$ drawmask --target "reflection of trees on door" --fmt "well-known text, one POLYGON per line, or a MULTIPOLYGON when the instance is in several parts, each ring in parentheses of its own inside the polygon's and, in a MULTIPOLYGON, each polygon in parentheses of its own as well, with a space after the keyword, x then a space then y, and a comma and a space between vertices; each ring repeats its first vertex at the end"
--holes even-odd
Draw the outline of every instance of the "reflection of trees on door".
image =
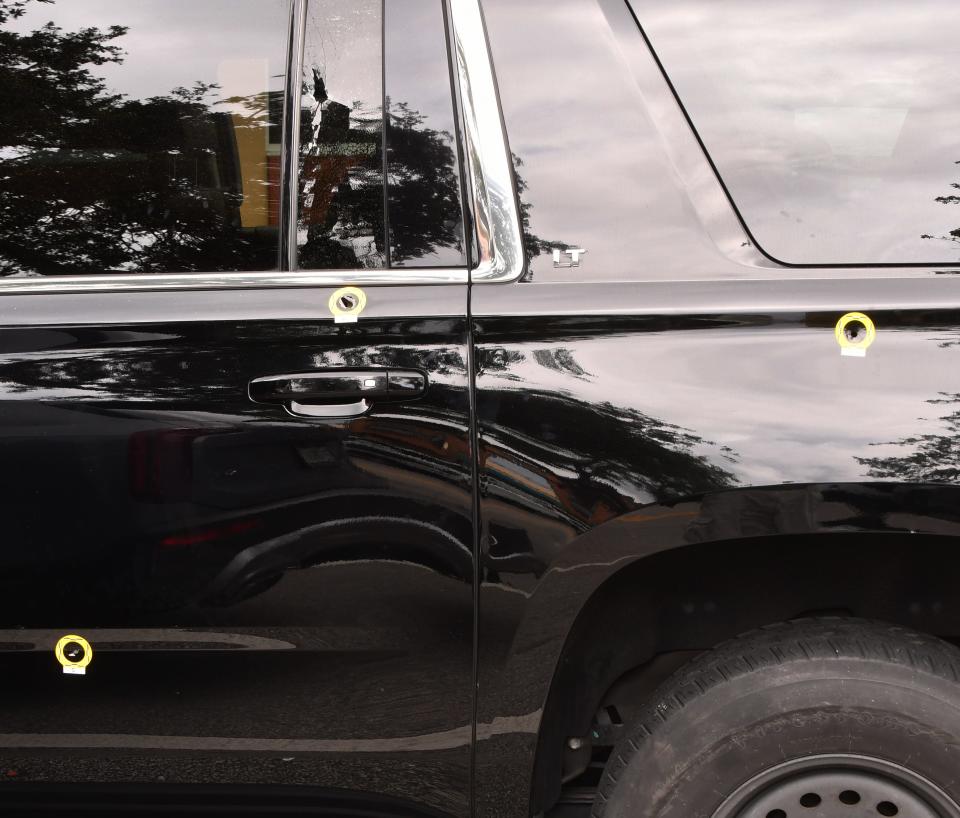
MULTIPOLYGON (((960 226, 945 235, 936 236, 928 234, 923 234, 920 238, 955 242, 960 244, 960 226)), ((935 197, 935 201, 942 204, 950 204, 955 205, 960 204, 960 195, 952 194, 935 197)), ((952 189, 960 191, 960 182, 954 182, 949 185, 952 189)), ((960 165, 960 160, 953 164, 960 165)))
POLYGON ((560 346, 535 348, 528 351, 485 346, 478 351, 478 412, 483 416, 505 419, 490 423, 482 438, 486 448, 502 451, 503 462, 526 458, 525 467, 535 471, 544 470, 543 463, 550 462, 580 475, 580 480, 607 487, 606 507, 620 513, 630 510, 638 503, 672 501, 699 493, 730 488, 739 483, 731 468, 740 460, 736 452, 689 429, 614 402, 586 396, 581 390, 598 378, 578 362, 576 349, 560 346), (565 378, 563 388, 539 388, 542 377, 535 367, 542 367, 565 378), (517 429, 537 429, 537 439, 515 433, 517 429), (523 389, 508 388, 511 381, 525 384, 523 389), (606 448, 599 441, 616 441, 616 445, 606 448))
POLYGON ((960 393, 942 392, 925 402, 946 412, 938 418, 941 425, 940 431, 907 437, 895 442, 874 445, 895 445, 904 447, 905 453, 898 456, 867 458, 858 457, 857 461, 868 468, 867 476, 876 479, 890 479, 905 482, 927 483, 934 482, 960 482, 960 393))

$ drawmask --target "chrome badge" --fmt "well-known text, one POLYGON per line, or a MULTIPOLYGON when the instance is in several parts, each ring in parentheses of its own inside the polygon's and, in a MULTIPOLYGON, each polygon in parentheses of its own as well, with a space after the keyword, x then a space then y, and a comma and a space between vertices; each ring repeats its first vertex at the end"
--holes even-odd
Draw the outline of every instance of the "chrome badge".
POLYGON ((580 266, 581 256, 587 252, 587 249, 577 248, 569 248, 564 250, 556 249, 553 250, 553 263, 555 268, 575 268, 580 266), (562 260, 564 254, 570 257, 570 261, 562 260))

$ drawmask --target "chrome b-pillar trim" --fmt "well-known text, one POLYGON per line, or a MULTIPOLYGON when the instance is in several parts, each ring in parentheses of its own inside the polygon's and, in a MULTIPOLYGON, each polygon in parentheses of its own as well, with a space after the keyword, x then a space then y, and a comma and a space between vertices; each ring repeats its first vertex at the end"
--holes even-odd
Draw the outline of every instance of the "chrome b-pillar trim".
POLYGON ((522 275, 525 263, 523 241, 508 143, 501 115, 495 76, 479 0, 450 0, 451 20, 460 90, 466 159, 471 189, 471 203, 479 258, 469 274, 473 283, 513 282, 522 275))
POLYGON ((296 270, 298 261, 297 230, 299 215, 299 168, 302 76, 307 14, 307 0, 291 0, 291 12, 289 22, 282 119, 283 133, 281 157, 281 177, 279 234, 281 239, 280 246, 279 270, 284 272, 296 270))

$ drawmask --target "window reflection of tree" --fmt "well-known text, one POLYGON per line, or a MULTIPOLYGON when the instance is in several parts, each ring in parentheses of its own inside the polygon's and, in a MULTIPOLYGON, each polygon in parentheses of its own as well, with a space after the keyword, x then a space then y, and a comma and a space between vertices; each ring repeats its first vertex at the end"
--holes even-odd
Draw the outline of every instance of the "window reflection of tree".
MULTIPOLYGON (((0 99, 6 113, 0 125, 0 164, 5 178, 0 197, 0 275, 275 269, 277 258, 278 159, 267 151, 251 157, 250 146, 279 140, 277 93, 217 99, 220 86, 203 80, 160 96, 135 100, 109 91, 96 66, 124 63, 124 26, 66 31, 50 23, 26 34, 0 28, 0 99), (252 213, 252 205, 270 213, 252 213)), ((330 99, 322 77, 313 72, 310 105, 305 112, 301 229, 305 237, 300 260, 305 268, 383 267, 386 261, 381 107, 330 99)), ((395 264, 414 263, 443 246, 463 253, 463 228, 453 135, 427 127, 425 117, 401 101, 390 106, 389 163, 392 256, 395 264)), ((54 0, 0 0, 0 25, 23 16, 32 4, 52 5, 54 0)))
POLYGON ((463 226, 454 138, 453 134, 428 127, 424 116, 404 102, 391 103, 387 143, 388 147, 390 254, 392 264, 401 264, 428 256, 439 247, 455 248, 460 254, 464 253, 463 226))
MULTIPOLYGON (((97 66, 125 61, 120 41, 128 29, 121 25, 70 32, 49 23, 27 34, 0 29, 0 100, 5 114, 0 125, 0 158, 5 182, 0 190, 0 275, 81 274, 107 271, 132 272, 274 269, 278 236, 265 217, 249 228, 241 217, 245 185, 270 184, 267 153, 255 158, 254 178, 245 178, 238 147, 245 131, 254 131, 265 146, 271 108, 268 93, 216 101, 217 84, 197 81, 192 88, 176 87, 169 94, 136 100, 108 91, 105 81, 93 73, 97 66)), ((34 2, 52 6, 52 0, 0 0, 0 26, 23 15, 34 2)))
POLYGON ((376 268, 385 266, 383 177, 382 168, 382 109, 374 106, 365 108, 360 100, 348 105, 330 98, 323 77, 317 68, 312 68, 312 87, 302 96, 312 102, 300 113, 304 124, 300 162, 301 200, 300 227, 307 235, 300 249, 300 265, 309 269, 345 269, 361 267, 376 268))
POLYGON ((312 102, 301 114, 305 124, 301 150, 300 265, 306 269, 355 268, 380 268, 386 266, 387 220, 389 224, 390 264, 400 265, 430 256, 439 248, 453 248, 463 254, 463 229, 454 139, 450 133, 427 127, 426 117, 403 102, 391 103, 387 134, 387 187, 385 203, 383 165, 382 108, 355 101, 350 105, 331 99, 322 74, 314 67, 311 82, 304 95, 312 102), (385 205, 389 206, 389 220, 385 219, 385 205))

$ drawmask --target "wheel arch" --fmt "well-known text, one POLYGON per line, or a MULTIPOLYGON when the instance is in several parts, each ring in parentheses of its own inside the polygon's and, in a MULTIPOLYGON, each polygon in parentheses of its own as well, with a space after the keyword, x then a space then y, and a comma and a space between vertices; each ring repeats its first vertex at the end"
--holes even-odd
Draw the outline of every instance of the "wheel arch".
POLYGON ((512 652, 525 653, 534 639, 540 638, 538 655, 548 660, 551 642, 556 646, 550 673, 541 681, 540 717, 531 782, 531 814, 538 814, 555 802, 560 791, 567 738, 588 736, 594 715, 610 688, 627 673, 640 671, 657 656, 674 651, 702 651, 744 631, 770 623, 812 614, 839 613, 883 620, 948 637, 960 635, 960 603, 951 600, 951 585, 960 568, 960 493, 949 485, 924 487, 871 484, 864 486, 797 486, 736 490, 669 506, 649 507, 613 520, 579 537, 544 574, 513 641, 512 652), (758 525, 744 509, 780 509, 758 525), (709 536, 718 526, 741 536, 709 536))

